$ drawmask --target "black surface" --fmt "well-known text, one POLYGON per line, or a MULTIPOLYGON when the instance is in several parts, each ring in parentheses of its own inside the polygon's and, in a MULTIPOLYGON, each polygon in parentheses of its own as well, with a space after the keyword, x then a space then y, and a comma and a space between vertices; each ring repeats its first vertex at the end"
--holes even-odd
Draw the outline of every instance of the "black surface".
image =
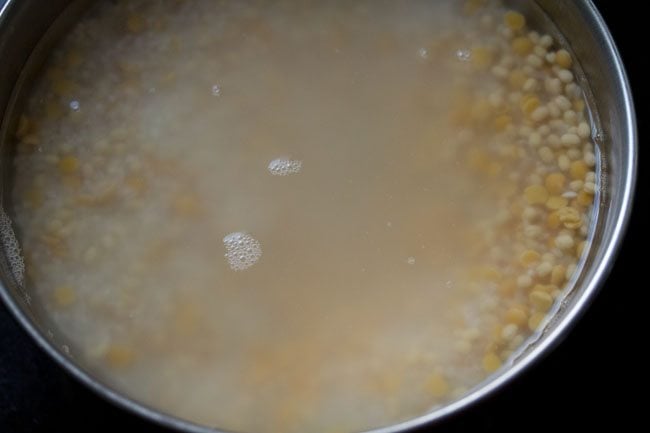
MULTIPOLYGON (((643 397, 632 397, 631 392, 644 391, 643 379, 648 375, 639 352, 644 343, 641 337, 643 311, 648 311, 645 301, 648 284, 641 276, 646 274, 639 258, 648 257, 645 227, 648 221, 646 177, 641 159, 634 213, 622 250, 610 277, 590 309, 564 342, 549 356, 509 386, 491 398, 453 418, 420 432, 496 432, 516 430, 529 431, 574 428, 580 432, 615 424, 615 431, 624 431, 643 418, 637 403, 643 397)), ((163 433, 167 431, 117 409, 80 385, 39 350, 0 304, 0 433, 111 432, 132 431, 152 433, 163 433)), ((646 154, 643 143, 650 130, 646 125, 648 111, 644 105, 649 98, 643 84, 648 74, 647 56, 642 46, 646 41, 644 13, 630 3, 602 0, 597 3, 618 44, 631 80, 638 113, 642 159, 646 154)), ((644 430, 642 421, 633 431, 644 430)))

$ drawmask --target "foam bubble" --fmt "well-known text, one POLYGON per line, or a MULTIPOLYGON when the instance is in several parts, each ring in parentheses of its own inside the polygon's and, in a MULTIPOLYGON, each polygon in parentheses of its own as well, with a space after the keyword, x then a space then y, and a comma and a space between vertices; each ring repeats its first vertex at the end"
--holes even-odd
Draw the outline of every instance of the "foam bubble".
POLYGON ((280 176, 286 176, 292 174, 296 174, 300 172, 302 167, 302 161, 285 158, 278 158, 273 160, 269 163, 268 168, 269 172, 273 175, 280 176))
POLYGON ((258 261, 262 254, 261 243, 246 232, 233 232, 224 237, 223 240, 226 250, 225 256, 231 268, 236 271, 244 270, 252 266, 258 261))
POLYGON ((471 58, 471 53, 469 50, 465 49, 460 49, 456 51, 456 56, 458 60, 463 61, 465 62, 470 60, 471 58))
POLYGON ((23 286, 24 282, 24 277, 25 267, 23 258, 21 254, 20 246, 16 236, 12 228, 12 224, 10 219, 4 210, 0 209, 0 243, 4 251, 12 274, 16 282, 19 286, 23 286))

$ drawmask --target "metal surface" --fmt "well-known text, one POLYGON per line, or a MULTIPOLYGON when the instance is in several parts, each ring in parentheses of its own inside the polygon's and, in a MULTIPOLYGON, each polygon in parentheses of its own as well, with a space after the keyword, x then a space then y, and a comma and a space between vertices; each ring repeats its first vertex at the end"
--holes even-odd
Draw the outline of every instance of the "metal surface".
MULTIPOLYGON (((435 411, 402 423, 372 431, 372 433, 395 433, 433 422, 477 402, 505 384, 546 354, 563 338, 586 308, 611 269, 630 215, 636 170, 637 141, 635 117, 630 89, 620 57, 606 27, 591 1, 562 2, 555 0, 537 0, 538 4, 553 21, 577 57, 591 92, 591 102, 598 112, 596 141, 601 153, 602 185, 598 217, 589 254, 580 273, 555 314, 542 331, 537 341, 523 351, 513 363, 503 368, 462 398, 435 411)), ((15 126, 15 120, 7 116, 15 88, 19 86, 19 75, 38 42, 64 8, 71 3, 80 8, 86 1, 54 0, 8 0, 0 2, 0 117, 3 121, 0 131, 0 205, 9 206, 4 195, 10 176, 10 132, 15 126)), ((111 402, 162 425, 187 432, 215 432, 219 430, 190 423, 159 412, 114 391, 78 365, 52 333, 22 290, 11 277, 3 250, 0 256, 0 296, 21 325, 46 352, 75 377, 111 402)), ((67 24, 64 19, 56 25, 64 28, 67 24)))

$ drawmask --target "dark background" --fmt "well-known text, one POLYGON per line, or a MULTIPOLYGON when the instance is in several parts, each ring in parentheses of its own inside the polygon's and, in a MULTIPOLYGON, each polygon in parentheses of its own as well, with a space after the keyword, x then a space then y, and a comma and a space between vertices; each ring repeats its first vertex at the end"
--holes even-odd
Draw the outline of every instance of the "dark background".
MULTIPOLYGON (((648 284, 642 277, 646 267, 640 259, 648 258, 645 226, 648 222, 647 205, 647 178, 640 160, 634 213, 623 246, 612 273, 591 307, 566 339, 554 352, 496 395, 454 417, 420 432, 495 432, 517 430, 587 430, 613 426, 612 431, 644 430, 643 397, 648 368, 641 352, 646 344, 641 334, 650 311, 645 301, 648 284)), ((140 433, 170 433, 112 406, 79 384, 37 348, 0 304, 0 433, 32 433, 136 431, 140 433)), ((648 93, 644 82, 649 73, 647 51, 644 46, 650 39, 645 36, 648 24, 640 3, 606 0, 595 1, 613 34, 626 65, 635 99, 639 126, 641 155, 645 158, 644 139, 650 128, 646 127, 648 93)))

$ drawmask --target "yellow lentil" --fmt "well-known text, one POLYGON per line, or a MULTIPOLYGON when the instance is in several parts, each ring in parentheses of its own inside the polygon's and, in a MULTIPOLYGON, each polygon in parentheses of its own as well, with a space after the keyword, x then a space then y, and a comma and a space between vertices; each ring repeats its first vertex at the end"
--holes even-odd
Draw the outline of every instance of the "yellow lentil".
POLYGON ((530 266, 539 261, 541 257, 541 255, 536 251, 532 250, 528 250, 521 254, 520 259, 520 264, 524 266, 530 266))
POLYGON ((514 279, 510 278, 503 281, 499 284, 498 289, 500 295, 506 297, 512 296, 515 292, 517 288, 517 281, 514 279))
POLYGON ((36 186, 34 186, 27 190, 25 198, 29 206, 33 209, 39 208, 43 203, 44 199, 44 195, 42 189, 36 186))
POLYGON ((517 89, 522 87, 526 81, 526 74, 520 69, 515 69, 509 74, 508 78, 508 82, 512 87, 517 89))
POLYGON ((545 313, 537 312, 531 315, 528 322, 528 326, 531 331, 535 331, 540 325, 544 319, 545 317, 545 313))
POLYGON ((526 24, 526 20, 524 16, 520 13, 515 11, 507 11, 504 16, 504 22, 507 27, 511 30, 516 31, 522 30, 526 24))
POLYGON ((146 190, 147 184, 145 180, 142 176, 134 175, 130 175, 125 178, 125 184, 130 188, 137 194, 140 195, 146 190))
POLYGON ((427 389, 432 396, 438 398, 445 396, 449 391, 449 386, 447 381, 444 376, 439 373, 433 373, 427 382, 427 389))
POLYGON ((135 355, 132 348, 128 346, 121 344, 111 344, 108 348, 104 356, 105 359, 109 366, 115 368, 124 368, 129 366, 133 363, 135 359, 135 355))
POLYGON ((509 116, 504 114, 504 115, 497 116, 494 121, 494 124, 495 130, 500 131, 504 131, 511 124, 512 120, 513 119, 509 116))
POLYGON ((57 166, 61 174, 68 175, 76 173, 79 167, 79 160, 74 156, 69 155, 60 159, 57 166))
POLYGON ((578 192, 578 194, 576 198, 577 203, 582 206, 585 207, 590 205, 593 204, 593 193, 591 193, 583 189, 582 191, 578 192))
POLYGON ((559 213, 556 210, 555 212, 551 212, 547 217, 547 226, 552 229, 556 229, 560 226, 562 222, 561 222, 559 213))
POLYGON ((76 203, 80 205, 87 206, 104 206, 112 203, 117 197, 117 191, 115 187, 110 187, 105 190, 97 194, 80 194, 76 199, 76 203))
POLYGON ((477 271, 477 275, 482 278, 493 282, 497 282, 501 280, 503 276, 501 272, 496 267, 492 266, 481 266, 477 271))
POLYGON ((501 360, 498 355, 492 352, 488 352, 484 357, 482 363, 484 371, 488 373, 491 373, 497 370, 501 365, 501 360))
POLYGON ((559 66, 566 69, 570 68, 572 65, 572 59, 570 54, 568 51, 564 49, 559 49, 555 54, 555 61, 557 64, 559 66))
POLYGON ((189 194, 180 194, 173 200, 172 207, 176 215, 183 217, 194 217, 198 216, 201 212, 201 208, 199 200, 196 196, 189 194))
POLYGON ((585 104, 584 100, 580 99, 577 99, 573 101, 573 107, 574 111, 579 112, 577 113, 583 112, 585 108, 585 104))
POLYGON ((528 319, 528 316, 525 309, 522 307, 515 306, 508 309, 505 315, 505 321, 508 323, 512 323, 521 326, 525 325, 528 319))
POLYGON ((550 294, 551 293, 558 288, 556 286, 552 284, 535 284, 535 285, 532 290, 534 291, 538 291, 545 292, 550 294))
POLYGON ((555 173, 548 174, 545 180, 545 185, 549 193, 556 195, 561 194, 564 190, 566 179, 565 175, 561 173, 557 172, 555 173))
POLYGON ((494 57, 493 51, 489 48, 484 46, 473 47, 471 54, 471 61, 474 66, 480 69, 486 69, 492 64, 494 57))
POLYGON ((553 298, 549 294, 544 291, 538 290, 533 290, 529 296, 529 300, 532 306, 538 311, 545 312, 549 310, 553 303, 553 298))
POLYGON ((589 168, 586 163, 582 160, 578 160, 572 162, 570 166, 569 172, 572 178, 576 180, 584 180, 586 175, 589 170, 589 168))
POLYGON ((486 0, 467 0, 463 6, 463 12, 469 15, 472 15, 479 11, 485 4, 486 0))
POLYGON ((545 187, 541 185, 531 185, 526 188, 524 192, 524 196, 529 204, 545 204, 548 198, 548 193, 545 187))
POLYGON ((560 264, 554 266, 552 271, 551 274, 551 283, 559 286, 560 285, 565 282, 566 268, 564 265, 560 264))
POLYGON ((531 40, 527 37, 522 36, 515 38, 512 42, 512 49, 517 55, 521 56, 525 56, 529 54, 533 51, 534 46, 531 40))
POLYGON ((540 106, 533 111, 530 116, 531 119, 536 122, 540 122, 546 119, 549 115, 549 109, 545 106, 540 106))
POLYGON ((546 203, 546 207, 551 210, 557 210, 564 207, 568 204, 568 199, 565 198, 561 196, 550 196, 546 203))
POLYGON ((582 218, 579 211, 573 207, 565 206, 557 211, 560 222, 568 229, 575 229, 579 228, 582 224, 582 218))
POLYGON ((482 98, 477 100, 473 106, 471 112, 472 117, 476 120, 480 122, 485 121, 490 115, 492 111, 491 105, 487 99, 482 98))
POLYGON ((198 328, 200 324, 201 311, 199 306, 197 304, 185 301, 176 302, 173 317, 174 328, 180 335, 188 336, 194 333, 198 328))
POLYGON ((53 295, 54 300, 58 307, 66 307, 74 303, 76 299, 76 294, 73 288, 69 286, 60 286, 55 289, 53 295))
POLYGON ((59 236, 51 234, 45 234, 40 237, 41 242, 45 245, 54 256, 59 257, 63 257, 67 254, 67 249, 65 241, 60 238, 59 236))
POLYGON ((522 99, 521 107, 523 113, 524 111, 525 114, 530 116, 540 105, 540 99, 535 96, 528 96, 522 99))

